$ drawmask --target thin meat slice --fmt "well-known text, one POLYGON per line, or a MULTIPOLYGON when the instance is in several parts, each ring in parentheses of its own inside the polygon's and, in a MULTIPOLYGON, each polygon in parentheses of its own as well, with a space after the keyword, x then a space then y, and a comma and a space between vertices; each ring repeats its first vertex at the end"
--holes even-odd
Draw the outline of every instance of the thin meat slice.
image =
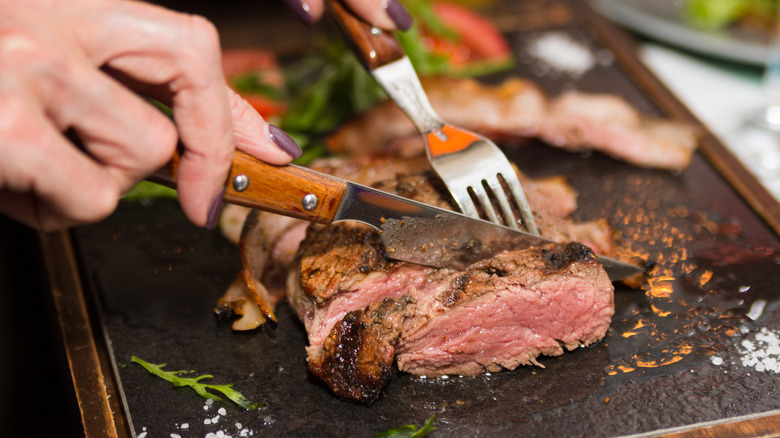
MULTIPOLYGON (((529 138, 538 138, 550 145, 572 151, 594 150, 639 166, 679 170, 687 167, 697 146, 697 132, 687 124, 641 114, 626 101, 616 95, 569 92, 553 98, 548 97, 533 82, 513 77, 498 85, 486 85, 471 79, 435 78, 423 78, 422 82, 434 109, 448 122, 485 134, 494 140, 508 143, 520 143, 529 138)), ((414 126, 397 106, 388 100, 367 112, 353 118, 332 134, 326 143, 330 149, 343 154, 360 154, 369 151, 383 151, 403 156, 422 155, 423 143, 414 126)))

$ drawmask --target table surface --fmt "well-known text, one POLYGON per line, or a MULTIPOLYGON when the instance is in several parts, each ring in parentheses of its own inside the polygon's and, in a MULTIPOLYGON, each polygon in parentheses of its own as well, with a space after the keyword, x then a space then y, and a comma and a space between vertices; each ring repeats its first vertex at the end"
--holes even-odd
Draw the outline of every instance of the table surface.
MULTIPOLYGON (((761 105, 762 95, 760 71, 701 57, 643 39, 639 49, 640 58, 713 133, 751 168, 774 196, 780 198, 780 177, 757 166, 752 153, 747 151, 733 136, 745 116, 761 105), (720 92, 711 93, 714 86, 720 92)), ((55 372, 47 375, 43 366, 23 368, 13 361, 4 352, 0 365, 1 384, 0 394, 9 395, 0 399, 0 405, 13 407, 3 411, 7 418, 24 418, 33 411, 18 406, 34 404, 33 397, 21 395, 26 392, 18 382, 28 380, 35 383, 32 387, 47 395, 46 403, 64 406, 48 425, 42 425, 39 431, 61 428, 72 431, 75 414, 73 394, 67 387, 68 375, 55 372)), ((3 219, 0 223, 0 240, 2 272, 0 279, 1 293, 5 298, 0 307, 0 318, 22 325, 15 309, 26 308, 30 303, 29 298, 9 300, 8 295, 16 295, 30 288, 28 273, 37 279, 32 288, 39 291, 44 290, 46 286, 40 266, 39 255, 33 248, 36 244, 35 233, 3 219), (30 265, 36 266, 32 271, 26 268, 30 265)), ((35 358, 42 364, 62 363, 62 354, 56 344, 60 335, 56 330, 55 317, 49 314, 50 320, 42 323, 37 330, 25 332, 26 342, 5 342, 3 346, 11 345, 12 354, 29 354, 29 343, 36 343, 46 351, 36 350, 35 358)), ((7 334, 12 332, 11 324, 4 324, 3 331, 7 334)), ((40 292, 31 296, 40 298, 40 292)), ((7 335, 0 340, 8 340, 7 335)))

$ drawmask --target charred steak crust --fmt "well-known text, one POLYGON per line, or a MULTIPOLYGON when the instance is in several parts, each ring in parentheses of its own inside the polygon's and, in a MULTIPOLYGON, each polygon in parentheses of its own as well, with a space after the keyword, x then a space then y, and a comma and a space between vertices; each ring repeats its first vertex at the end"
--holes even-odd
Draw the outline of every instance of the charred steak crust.
POLYGON ((323 345, 320 356, 309 358, 308 363, 311 372, 325 382, 330 389, 338 395, 367 404, 374 401, 391 376, 396 346, 401 333, 403 320, 408 312, 408 308, 413 301, 411 297, 405 296, 396 300, 388 298, 369 306, 365 309, 352 311, 333 327, 323 345))
POLYGON ((301 244, 300 262, 301 276, 304 291, 318 302, 324 301, 338 293, 346 280, 372 272, 390 268, 395 263, 387 257, 378 232, 369 226, 356 223, 340 223, 328 226, 313 224, 307 229, 306 236, 301 244))
POLYGON ((574 262, 598 263, 598 259, 592 250, 588 247, 577 242, 570 242, 562 246, 549 246, 542 249, 542 256, 546 266, 545 273, 551 273, 563 270, 574 262))

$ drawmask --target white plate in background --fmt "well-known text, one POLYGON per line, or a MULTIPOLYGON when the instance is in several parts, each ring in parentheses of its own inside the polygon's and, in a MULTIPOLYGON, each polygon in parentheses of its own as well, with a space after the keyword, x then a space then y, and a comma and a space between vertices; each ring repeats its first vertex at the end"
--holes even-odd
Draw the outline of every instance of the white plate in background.
POLYGON ((732 30, 707 31, 694 28, 688 25, 683 17, 679 0, 589 0, 592 7, 608 18, 628 28, 657 40, 702 54, 737 62, 759 65, 763 65, 766 57, 767 44, 754 36, 732 30))

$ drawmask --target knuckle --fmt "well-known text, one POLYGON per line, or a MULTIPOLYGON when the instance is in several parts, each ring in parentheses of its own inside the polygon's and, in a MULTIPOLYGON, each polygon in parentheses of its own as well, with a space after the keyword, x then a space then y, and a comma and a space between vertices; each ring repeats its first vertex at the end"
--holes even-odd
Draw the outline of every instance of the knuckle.
POLYGON ((12 27, 0 28, 0 74, 0 88, 19 88, 36 89, 46 94, 56 93, 67 87, 67 80, 73 69, 64 54, 26 30, 12 27))
POLYGON ((24 72, 37 71, 57 71, 63 64, 61 56, 48 45, 30 33, 22 29, 11 27, 0 29, 0 65, 4 66, 4 70, 13 71, 17 71, 21 68, 24 72))
POLYGON ((220 44, 218 31, 215 25, 210 21, 204 17, 198 15, 184 14, 183 19, 185 20, 184 27, 186 30, 186 37, 193 55, 198 56, 203 56, 203 54, 218 53, 220 49, 220 44))

